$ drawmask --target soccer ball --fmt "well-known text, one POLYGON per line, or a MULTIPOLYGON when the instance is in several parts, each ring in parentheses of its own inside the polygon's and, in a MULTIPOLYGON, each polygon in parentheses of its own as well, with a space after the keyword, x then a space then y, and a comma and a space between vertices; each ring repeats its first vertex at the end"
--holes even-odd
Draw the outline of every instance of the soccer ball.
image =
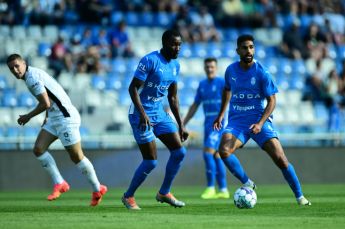
POLYGON ((241 187, 237 189, 234 194, 234 203, 236 206, 237 207, 241 209, 246 208, 246 209, 253 208, 254 208, 255 205, 257 201, 257 197, 256 193, 252 188, 246 187, 241 187))

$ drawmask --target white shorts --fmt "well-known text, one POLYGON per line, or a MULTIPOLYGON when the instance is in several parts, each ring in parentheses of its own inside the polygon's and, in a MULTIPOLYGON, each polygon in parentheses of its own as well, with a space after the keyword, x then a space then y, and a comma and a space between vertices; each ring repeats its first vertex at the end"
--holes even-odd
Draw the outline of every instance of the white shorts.
POLYGON ((63 146, 68 146, 73 145, 81 141, 79 126, 80 128, 80 119, 70 118, 60 117, 62 118, 54 118, 52 119, 48 118, 47 122, 44 124, 42 128, 50 133, 55 136, 59 138, 63 146))

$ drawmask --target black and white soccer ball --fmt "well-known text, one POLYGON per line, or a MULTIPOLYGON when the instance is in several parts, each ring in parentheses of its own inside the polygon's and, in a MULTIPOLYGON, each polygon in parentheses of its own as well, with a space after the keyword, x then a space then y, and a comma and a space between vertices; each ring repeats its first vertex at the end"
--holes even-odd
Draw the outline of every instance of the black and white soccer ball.
POLYGON ((246 209, 254 208, 257 202, 257 197, 256 193, 252 188, 248 187, 241 187, 237 189, 234 194, 234 203, 238 208, 243 209, 243 208, 246 209))

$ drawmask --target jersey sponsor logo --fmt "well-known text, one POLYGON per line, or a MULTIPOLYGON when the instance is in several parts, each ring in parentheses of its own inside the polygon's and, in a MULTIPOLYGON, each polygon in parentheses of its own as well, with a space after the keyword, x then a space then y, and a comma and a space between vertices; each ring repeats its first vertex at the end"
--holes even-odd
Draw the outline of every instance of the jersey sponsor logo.
POLYGON ((159 68, 158 70, 163 74, 164 70, 163 72, 163 69, 159 68))
POLYGON ((243 111, 254 110, 255 108, 255 106, 253 105, 249 106, 245 106, 233 105, 233 110, 239 111, 243 111))
POLYGON ((166 90, 168 89, 170 85, 164 85, 156 84, 152 82, 148 82, 147 85, 148 87, 162 90, 166 90))
POLYGON ((140 63, 139 62, 138 69, 140 71, 146 73, 146 66, 144 64, 140 63))
POLYGON ((261 98, 260 94, 247 94, 238 93, 231 95, 234 97, 232 98, 241 99, 256 99, 261 98))
POLYGON ((159 101, 163 99, 163 97, 159 97, 159 98, 151 96, 146 97, 149 99, 147 100, 150 100, 154 102, 155 102, 159 101))

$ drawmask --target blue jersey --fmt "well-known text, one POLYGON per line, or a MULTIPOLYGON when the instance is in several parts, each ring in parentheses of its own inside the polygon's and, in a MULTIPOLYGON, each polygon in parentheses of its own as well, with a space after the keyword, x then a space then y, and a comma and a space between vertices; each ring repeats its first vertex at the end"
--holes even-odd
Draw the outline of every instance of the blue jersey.
MULTIPOLYGON (((144 85, 138 91, 141 103, 146 113, 149 117, 165 115, 165 113, 162 102, 164 98, 168 93, 168 89, 172 83, 177 83, 177 77, 180 70, 180 66, 177 60, 172 59, 168 62, 161 54, 159 51, 154 51, 145 56, 141 59, 135 72, 134 77, 140 80, 144 81, 144 85)), ((140 115, 133 103, 131 105, 129 113, 140 115)))
POLYGON ((228 123, 246 127, 259 121, 263 114, 264 110, 264 104, 265 98, 279 92, 274 82, 270 73, 260 64, 256 62, 247 70, 240 69, 240 62, 238 61, 228 66, 225 73, 225 89, 230 90, 232 95, 229 106, 228 123))
POLYGON ((213 126, 213 123, 217 116, 221 108, 222 92, 224 88, 224 83, 225 85, 224 79, 220 78, 216 77, 218 78, 210 79, 212 80, 206 79, 201 81, 197 90, 196 97, 195 95, 194 103, 199 104, 203 103, 203 109, 205 117, 205 126, 209 125, 213 126))

